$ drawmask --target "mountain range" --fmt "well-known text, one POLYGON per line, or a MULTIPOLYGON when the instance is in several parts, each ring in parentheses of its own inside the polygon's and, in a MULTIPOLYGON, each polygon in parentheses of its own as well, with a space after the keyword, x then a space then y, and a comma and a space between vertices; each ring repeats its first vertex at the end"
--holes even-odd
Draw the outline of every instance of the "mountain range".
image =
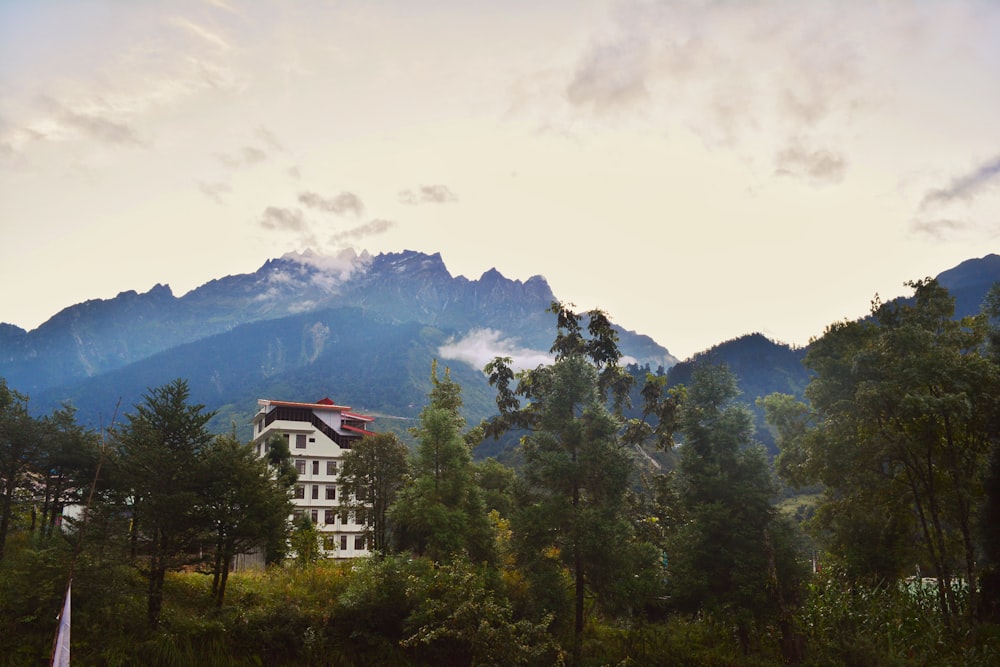
MULTIPOLYGON (((405 433, 427 400, 433 359, 463 386, 466 417, 473 424, 494 412, 493 393, 480 370, 495 355, 510 356, 519 368, 545 363, 555 332, 554 316, 545 310, 556 298, 545 279, 537 275, 524 282, 508 279, 492 268, 475 281, 450 275, 440 255, 409 251, 373 255, 348 250, 333 258, 305 251, 269 260, 255 272, 216 279, 178 298, 167 285, 157 285, 146 293, 124 292, 112 299, 87 301, 64 309, 33 331, 0 323, 0 375, 12 387, 30 396, 32 411, 43 415, 66 401, 76 406, 81 423, 104 426, 142 400, 143 392, 177 377, 188 379, 193 400, 218 413, 209 426, 218 431, 234 428, 245 437, 258 398, 310 401, 329 396, 357 411, 375 415, 380 428, 405 433)), ((619 328, 620 348, 638 375, 648 370, 667 372, 671 385, 687 381, 694 364, 704 360, 726 363, 736 374, 747 403, 775 390, 800 395, 809 380, 802 360, 807 350, 777 343, 755 333, 721 343, 681 363, 651 337, 619 328)), ((968 260, 936 277, 955 296, 957 316, 977 312, 988 288, 1000 279, 1000 255, 968 260)))
MULTIPOLYGON (((409 251, 374 255, 348 250, 333 258, 305 251, 269 260, 257 272, 215 279, 178 298, 163 284, 145 293, 123 292, 111 299, 93 300, 65 308, 32 332, 0 323, 0 375, 14 388, 30 396, 32 410, 43 414, 67 401, 74 405, 83 424, 109 423, 120 403, 122 411, 141 401, 144 390, 181 376, 188 379, 194 400, 219 413, 212 425, 218 430, 243 429, 255 411, 257 398, 311 401, 327 395, 358 410, 406 421, 415 419, 430 390, 431 361, 438 358, 463 385, 469 420, 479 421, 492 408, 492 395, 480 369, 496 355, 510 356, 521 366, 542 363, 555 334, 554 316, 545 310, 556 298, 541 275, 521 283, 490 269, 477 280, 451 276, 440 256, 409 251)), ((621 350, 636 363, 668 368, 678 360, 649 337, 619 328, 621 350)))

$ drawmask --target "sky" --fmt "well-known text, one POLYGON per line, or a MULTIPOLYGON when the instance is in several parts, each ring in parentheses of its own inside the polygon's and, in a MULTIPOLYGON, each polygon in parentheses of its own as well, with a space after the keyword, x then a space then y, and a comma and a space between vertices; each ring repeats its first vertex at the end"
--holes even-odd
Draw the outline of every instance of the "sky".
POLYGON ((165 283, 179 296, 214 278, 252 271, 287 252, 439 252, 451 275, 476 279, 493 267, 512 280, 544 275, 557 298, 583 309, 603 308, 617 324, 650 336, 680 359, 745 333, 762 332, 776 341, 803 346, 833 322, 864 316, 873 297, 906 294, 905 282, 935 275, 968 259, 1000 251, 1000 2, 989 0, 768 1, 545 0, 335 1, 309 0, 0 0, 0 320, 31 330, 68 305, 165 283))

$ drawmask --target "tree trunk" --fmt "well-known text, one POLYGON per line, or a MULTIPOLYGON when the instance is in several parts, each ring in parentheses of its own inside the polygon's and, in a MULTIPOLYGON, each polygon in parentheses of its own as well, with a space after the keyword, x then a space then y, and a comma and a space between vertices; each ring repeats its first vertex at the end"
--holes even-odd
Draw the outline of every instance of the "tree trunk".
POLYGON ((2 509, 0 509, 0 560, 3 560, 6 537, 8 533, 12 509, 16 475, 10 474, 8 478, 2 501, 2 509))
POLYGON ((575 599, 574 636, 572 663, 573 667, 577 667, 581 664, 582 652, 582 639, 584 627, 584 613, 585 591, 584 569, 579 552, 579 547, 577 546, 574 561, 575 599))
POLYGON ((211 592, 212 598, 217 598, 219 590, 221 575, 222 548, 220 545, 216 545, 213 561, 213 575, 211 592))
POLYGON ((221 574, 219 572, 219 584, 216 599, 216 607, 220 609, 223 605, 227 585, 229 570, 229 566, 232 556, 227 549, 222 562, 221 574))
POLYGON ((148 624, 150 629, 156 629, 159 623, 163 599, 163 589, 166 569, 162 564, 159 557, 155 557, 151 565, 149 576, 147 615, 148 624))
POLYGON ((133 504, 132 509, 132 517, 130 522, 129 537, 129 541, 130 549, 129 553, 130 557, 130 563, 134 565, 137 559, 138 551, 139 521, 139 515, 136 504, 133 504))
POLYGON ((778 624, 781 637, 780 642, 783 660, 786 664, 797 665, 801 661, 802 653, 803 636, 795 630, 794 618, 794 609, 790 609, 785 599, 783 583, 778 575, 775 552, 769 531, 765 530, 764 535, 764 543, 768 561, 769 576, 774 587, 775 599, 778 610, 778 624))

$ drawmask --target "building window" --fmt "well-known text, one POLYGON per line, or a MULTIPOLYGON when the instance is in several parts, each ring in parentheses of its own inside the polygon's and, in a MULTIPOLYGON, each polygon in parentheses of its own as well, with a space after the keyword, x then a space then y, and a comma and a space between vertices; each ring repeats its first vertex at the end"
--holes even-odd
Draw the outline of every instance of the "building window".
POLYGON ((313 460, 315 461, 312 461, 312 474, 314 475, 318 475, 319 473, 319 463, 321 463, 317 460, 313 460))
POLYGON ((318 510, 314 510, 316 509, 310 511, 310 518, 313 524, 316 524, 318 521, 318 510))
POLYGON ((335 522, 335 513, 332 509, 328 509, 324 511, 324 523, 328 525, 333 525, 335 522))
POLYGON ((294 493, 293 497, 296 499, 304 499, 304 487, 301 485, 296 485, 294 489, 294 493))
POLYGON ((347 536, 345 535, 341 535, 340 538, 340 548, 343 552, 347 550, 347 536))
POLYGON ((312 499, 318 499, 319 497, 319 486, 317 485, 312 485, 312 499))
POLYGON ((355 550, 365 550, 365 536, 356 536, 355 539, 354 546, 355 550))
POLYGON ((305 463, 306 463, 304 459, 295 459, 295 466, 297 473, 301 475, 305 473, 305 463))
POLYGON ((336 475, 338 468, 338 461, 327 461, 326 472, 327 475, 336 475))
POLYGON ((300 520, 303 516, 304 515, 304 511, 299 509, 293 511, 293 518, 296 522, 300 520))
POLYGON ((302 449, 306 448, 306 434, 296 434, 296 442, 295 447, 298 449, 302 449))
POLYGON ((309 437, 308 441, 311 443, 313 443, 315 442, 315 438, 313 437, 309 437))
POLYGON ((336 549, 336 538, 333 536, 324 536, 324 550, 328 551, 332 551, 336 549))
POLYGON ((325 488, 325 495, 326 499, 331 500, 336 499, 336 487, 332 485, 327 485, 325 488))

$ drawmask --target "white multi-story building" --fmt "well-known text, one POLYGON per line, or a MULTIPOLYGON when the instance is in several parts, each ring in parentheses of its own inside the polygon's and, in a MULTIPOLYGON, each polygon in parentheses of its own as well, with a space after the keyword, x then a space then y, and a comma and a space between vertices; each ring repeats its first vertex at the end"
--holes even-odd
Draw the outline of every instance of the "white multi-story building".
POLYGON ((327 556, 337 558, 350 558, 369 554, 364 525, 357 522, 353 513, 343 522, 340 516, 341 493, 338 488, 343 453, 361 438, 373 433, 367 429, 375 418, 352 413, 349 407, 337 405, 328 397, 314 403, 306 403, 258 399, 260 408, 253 420, 254 445, 259 456, 266 455, 266 443, 275 433, 287 439, 290 453, 298 474, 293 499, 295 518, 308 515, 323 537, 323 548, 327 556))

